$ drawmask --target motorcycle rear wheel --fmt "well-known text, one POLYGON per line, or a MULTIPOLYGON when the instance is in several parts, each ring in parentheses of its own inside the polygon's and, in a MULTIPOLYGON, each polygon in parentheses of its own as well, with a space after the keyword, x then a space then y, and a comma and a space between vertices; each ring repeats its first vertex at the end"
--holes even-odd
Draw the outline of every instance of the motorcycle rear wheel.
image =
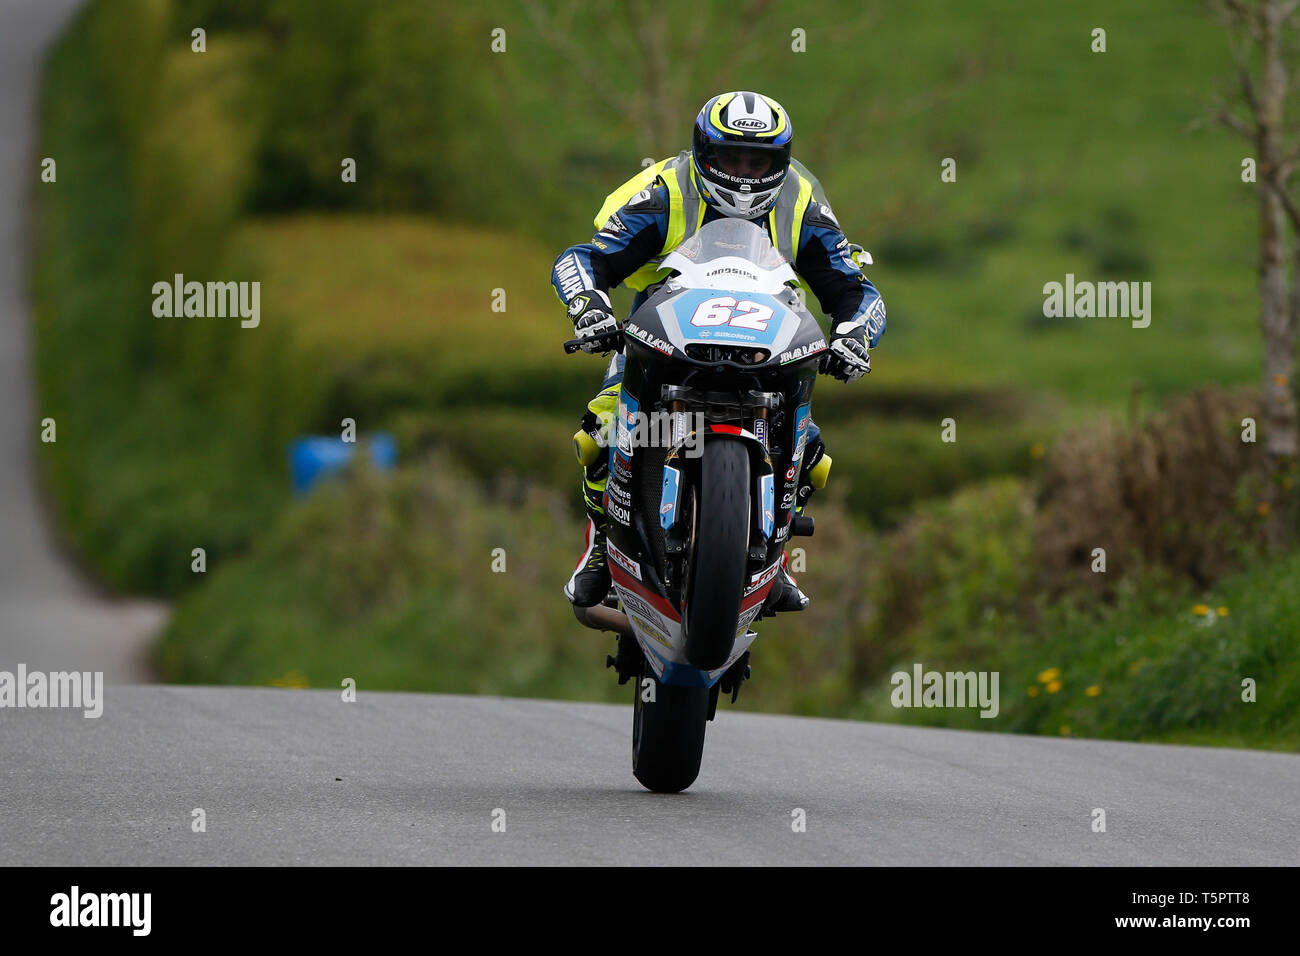
POLYGON ((659 683, 647 662, 634 688, 633 763, 634 777, 649 790, 658 793, 675 793, 687 789, 695 780, 700 770, 709 708, 710 689, 706 687, 683 687, 659 683), (652 691, 653 701, 644 700, 652 691))

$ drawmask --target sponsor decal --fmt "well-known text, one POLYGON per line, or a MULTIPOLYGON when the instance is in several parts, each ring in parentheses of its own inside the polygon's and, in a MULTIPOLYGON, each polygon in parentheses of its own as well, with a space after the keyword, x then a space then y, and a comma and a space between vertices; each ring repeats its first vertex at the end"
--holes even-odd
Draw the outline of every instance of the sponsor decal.
POLYGON ((665 354, 672 354, 673 346, 667 341, 634 323, 628 323, 623 330, 649 346, 665 354))
POLYGON ((759 477, 760 525, 760 530, 764 537, 771 537, 774 523, 773 506, 773 475, 765 474, 759 477))
POLYGON ((658 642, 671 650, 673 646, 669 635, 675 631, 674 625, 666 621, 662 614, 646 601, 625 587, 616 586, 623 609, 634 622, 640 625, 658 642))
POLYGON ((767 447, 767 420, 759 418, 754 421, 754 435, 766 450, 767 447))
POLYGON ((786 509, 790 508, 793 503, 794 497, 794 493, 788 493, 782 496, 780 507, 786 509))
POLYGON ((636 419, 637 404, 620 401, 618 412, 617 433, 617 447, 619 451, 630 459, 633 453, 632 432, 636 419))
POLYGON ((751 576, 751 583, 744 592, 744 596, 748 596, 758 590, 773 580, 780 569, 781 563, 779 559, 766 569, 751 576))
POLYGON ((743 130, 768 130, 769 124, 765 121, 760 119, 748 117, 742 117, 730 121, 729 125, 733 128, 743 130))
POLYGON ((798 464, 792 464, 788 469, 785 475, 786 482, 793 482, 798 472, 798 464))
POLYGON ((748 610, 742 612, 738 620, 738 626, 736 636, 741 638, 748 629, 750 625, 761 610, 762 606, 761 603, 748 610))
POLYGON ((607 541, 607 550, 611 559, 622 568, 638 580, 642 580, 642 576, 639 564, 630 558, 614 545, 612 541, 607 541))
POLYGON ((661 495, 660 524, 662 528, 666 530, 672 527, 676 519, 675 508, 679 493, 680 479, 680 473, 675 467, 665 466, 663 476, 661 495))
POLYGON ((559 281, 561 294, 563 298, 567 300, 585 289, 590 288, 591 284, 579 261, 576 253, 570 253, 562 258, 556 269, 556 277, 559 281))
POLYGON ((626 226, 616 213, 611 215, 601 229, 598 235, 603 235, 615 239, 627 231, 626 226))
POLYGON ((615 478, 618 482, 630 483, 632 475, 628 458, 616 451, 613 456, 613 466, 612 471, 615 478))
POLYGON ((626 526, 630 526, 631 522, 630 510, 622 506, 611 500, 607 500, 607 510, 610 516, 620 523, 626 526))
POLYGON ((705 278, 712 278, 730 275, 738 276, 755 281, 757 280, 757 276, 751 271, 733 267, 720 267, 706 271, 705 278))
POLYGON ((882 298, 877 297, 865 314, 864 318, 869 338, 875 338, 886 323, 886 312, 882 298))
POLYGON ((671 651, 674 647, 663 632, 641 615, 628 611, 628 617, 637 627, 637 631, 651 638, 671 651))
POLYGON ((625 507, 631 507, 631 498, 630 491, 620 483, 616 482, 607 482, 606 491, 609 496, 625 507))
POLYGON ((789 535, 791 526, 788 521, 776 534, 774 540, 778 542, 785 540, 789 535))
POLYGON ((804 359, 818 352, 825 350, 827 346, 824 339, 818 339, 807 344, 782 353, 779 360, 781 364, 785 364, 804 359))

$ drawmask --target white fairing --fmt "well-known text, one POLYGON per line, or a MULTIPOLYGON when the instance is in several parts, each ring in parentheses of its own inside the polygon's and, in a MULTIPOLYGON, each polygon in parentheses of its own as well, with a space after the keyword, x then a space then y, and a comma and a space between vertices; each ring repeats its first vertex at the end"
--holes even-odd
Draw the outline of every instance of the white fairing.
POLYGON ((797 276, 791 266, 772 244, 766 232, 751 222, 737 219, 719 219, 707 224, 667 256, 659 267, 660 271, 671 269, 680 273, 675 281, 684 289, 704 288, 775 295, 781 292, 787 283, 797 281, 797 276))

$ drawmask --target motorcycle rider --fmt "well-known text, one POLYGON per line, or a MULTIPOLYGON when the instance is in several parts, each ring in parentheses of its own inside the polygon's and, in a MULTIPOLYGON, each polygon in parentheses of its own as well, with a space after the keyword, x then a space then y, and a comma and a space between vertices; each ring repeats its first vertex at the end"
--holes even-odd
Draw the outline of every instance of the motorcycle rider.
MULTIPOLYGON (((876 346, 887 322, 882 298, 860 269, 871 257, 846 239, 815 177, 791 156, 793 126, 787 113, 773 98, 742 90, 709 98, 695 119, 692 148, 650 167, 610 194, 595 220, 598 230, 591 241, 565 250, 555 261, 551 279, 586 353, 603 353, 617 348, 622 334, 607 293, 620 282, 637 291, 633 312, 650 296, 660 261, 704 224, 724 216, 746 219, 766 229, 774 244, 794 268, 805 291, 815 294, 832 327, 824 372, 851 383, 870 371, 869 348, 876 346)), ((605 489, 609 456, 600 454, 584 468, 584 500, 589 518, 583 555, 564 590, 574 606, 591 607, 603 601, 611 585, 605 550, 605 489)), ((602 438, 617 409, 624 355, 615 352, 598 395, 589 404, 580 430, 602 438)), ((795 505, 801 512, 815 486, 809 475, 826 453, 819 431, 811 421, 795 505)), ((783 568, 765 607, 767 611, 803 610, 809 602, 783 568)))

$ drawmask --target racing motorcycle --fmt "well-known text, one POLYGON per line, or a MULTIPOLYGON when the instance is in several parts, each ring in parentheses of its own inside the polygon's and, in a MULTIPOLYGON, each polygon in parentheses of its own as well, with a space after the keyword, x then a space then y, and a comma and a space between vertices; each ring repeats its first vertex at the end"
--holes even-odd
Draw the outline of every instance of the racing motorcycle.
MULTIPOLYGON (((753 629, 782 567, 789 537, 813 534, 813 518, 793 513, 806 443, 813 386, 827 345, 824 333, 795 290, 796 274, 760 227, 744 220, 720 219, 705 225, 664 259, 660 268, 672 272, 622 326, 625 367, 617 414, 608 440, 607 549, 612 588, 602 605, 574 610, 582 624, 618 634, 618 654, 607 658, 622 683, 634 681, 633 775, 654 792, 680 792, 695 782, 701 764, 706 725, 715 716, 720 691, 735 697, 748 675, 753 629)), ((566 353, 579 349, 575 338, 565 343, 566 353)))

